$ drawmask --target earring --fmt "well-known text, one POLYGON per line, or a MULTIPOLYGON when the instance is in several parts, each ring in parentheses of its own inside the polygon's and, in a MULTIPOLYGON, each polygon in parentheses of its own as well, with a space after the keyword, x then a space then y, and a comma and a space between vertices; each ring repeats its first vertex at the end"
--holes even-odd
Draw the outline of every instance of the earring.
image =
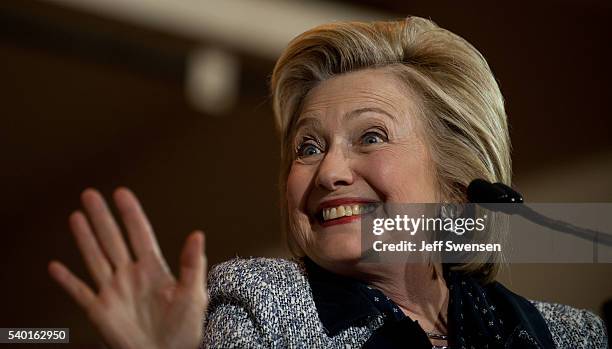
POLYGON ((446 226, 446 219, 451 219, 452 221, 449 229, 443 229, 443 231, 449 232, 458 235, 462 235, 464 232, 460 233, 456 230, 455 223, 455 218, 459 218, 460 214, 459 209, 456 205, 450 204, 442 204, 440 208, 440 216, 443 222, 443 226, 446 226))
POLYGON ((453 205, 447 204, 442 204, 440 208, 440 215, 442 219, 448 219, 446 218, 454 219, 456 214, 456 211, 453 205))

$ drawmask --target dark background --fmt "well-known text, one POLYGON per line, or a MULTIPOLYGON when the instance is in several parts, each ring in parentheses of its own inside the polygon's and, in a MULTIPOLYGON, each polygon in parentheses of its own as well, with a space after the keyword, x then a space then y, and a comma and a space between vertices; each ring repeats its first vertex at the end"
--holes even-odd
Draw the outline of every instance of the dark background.
MULTIPOLYGON (((195 228, 206 231, 210 264, 236 256, 286 256, 279 234, 277 175, 279 152, 268 94, 268 82, 277 52, 262 54, 211 35, 188 35, 47 1, 3 0, 0 4, 0 178, 2 185, 0 263, 0 327, 70 327, 73 347, 90 347, 99 341, 82 312, 47 275, 46 266, 51 258, 61 259, 81 276, 87 275, 67 226, 68 214, 79 207, 79 194, 85 187, 97 187, 107 198, 118 185, 128 186, 139 196, 152 222, 169 263, 175 270, 184 237, 195 228), (213 46, 223 50, 238 62, 237 99, 221 113, 205 112, 186 97, 189 56, 196 50, 213 46)), ((489 61, 504 93, 513 139, 514 184, 532 202, 612 202, 612 121, 610 117, 611 3, 606 1, 519 3, 471 2, 469 6, 453 2, 427 1, 358 1, 334 2, 339 6, 358 6, 358 10, 396 19, 411 14, 429 18, 470 41, 489 61)), ((600 314, 603 302, 612 296, 612 264, 510 265, 500 278, 509 288, 527 297, 586 308, 600 314)))

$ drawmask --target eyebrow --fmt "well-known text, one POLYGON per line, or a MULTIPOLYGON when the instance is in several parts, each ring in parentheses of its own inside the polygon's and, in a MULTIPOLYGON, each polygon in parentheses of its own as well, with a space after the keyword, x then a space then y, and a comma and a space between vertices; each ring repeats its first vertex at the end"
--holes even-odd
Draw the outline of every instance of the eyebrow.
POLYGON ((395 121, 396 120, 395 116, 394 116, 388 112, 380 108, 376 107, 365 107, 363 108, 359 108, 347 113, 344 115, 344 119, 348 119, 353 118, 363 113, 370 112, 378 113, 381 114, 385 115, 391 119, 395 121))
MULTIPOLYGON (((386 116, 395 121, 396 117, 388 112, 380 108, 376 107, 366 107, 362 108, 359 108, 346 113, 343 115, 343 119, 346 120, 354 118, 364 113, 371 112, 378 113, 386 116)), ((321 127, 321 120, 317 118, 308 116, 303 118, 302 118, 297 122, 295 126, 295 130, 297 130, 304 126, 308 125, 312 125, 316 127, 321 127)))

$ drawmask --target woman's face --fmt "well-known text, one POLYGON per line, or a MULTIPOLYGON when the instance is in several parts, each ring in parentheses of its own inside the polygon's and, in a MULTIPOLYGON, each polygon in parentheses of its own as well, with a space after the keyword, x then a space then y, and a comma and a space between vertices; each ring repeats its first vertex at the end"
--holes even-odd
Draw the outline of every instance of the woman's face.
POLYGON ((322 266, 339 272, 357 263, 361 257, 360 213, 367 203, 425 203, 437 201, 434 167, 422 135, 422 129, 416 115, 416 103, 407 87, 387 69, 379 68, 358 71, 337 76, 321 83, 311 90, 306 97, 295 129, 294 146, 296 154, 288 176, 286 193, 291 229, 296 241, 308 256, 322 266))

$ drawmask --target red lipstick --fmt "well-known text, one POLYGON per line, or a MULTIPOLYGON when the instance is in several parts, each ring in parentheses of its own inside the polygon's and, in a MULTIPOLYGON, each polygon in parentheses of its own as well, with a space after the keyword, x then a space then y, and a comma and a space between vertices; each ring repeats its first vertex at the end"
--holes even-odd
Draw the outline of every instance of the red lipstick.
POLYGON ((322 227, 326 227, 339 224, 344 224, 352 222, 361 219, 361 214, 358 214, 350 216, 345 216, 338 218, 324 221, 322 212, 324 208, 335 207, 342 205, 368 204, 380 202, 375 200, 353 197, 348 197, 346 198, 340 198, 324 201, 320 203, 318 208, 316 212, 316 217, 318 222, 322 227))

